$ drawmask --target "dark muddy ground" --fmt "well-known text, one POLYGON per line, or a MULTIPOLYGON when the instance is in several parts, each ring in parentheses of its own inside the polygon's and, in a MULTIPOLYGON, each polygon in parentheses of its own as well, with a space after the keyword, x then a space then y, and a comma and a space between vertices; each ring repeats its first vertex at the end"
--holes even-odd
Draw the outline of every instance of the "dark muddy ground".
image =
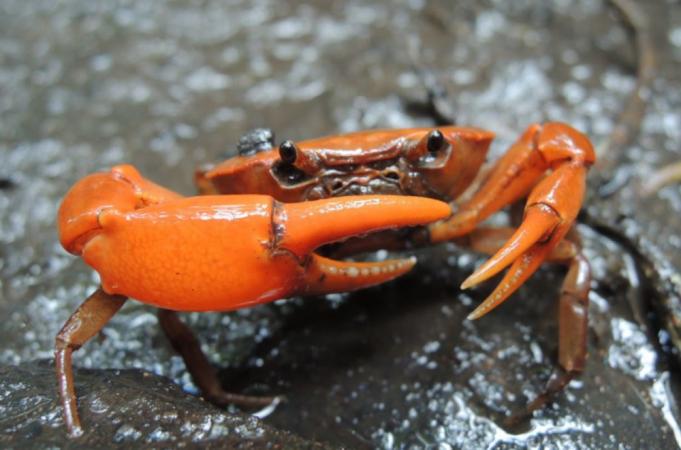
POLYGON ((677 404, 681 276, 681 188, 674 184, 644 198, 639 187, 657 168, 681 158, 681 9, 675 1, 646 2, 643 11, 649 23, 658 70, 651 86, 642 93, 649 104, 638 137, 609 153, 611 163, 591 171, 589 197, 579 228, 594 269, 588 367, 555 402, 514 433, 500 428, 501 419, 540 392, 556 360, 555 301, 563 269, 546 266, 503 307, 476 323, 463 319, 494 284, 463 294, 457 287, 482 259, 446 246, 418 252, 419 269, 396 283, 354 294, 286 301, 229 314, 186 315, 230 388, 253 393, 286 395, 287 401, 272 411, 260 411, 263 421, 215 408, 174 388, 172 382, 195 392, 182 363, 160 333, 153 309, 131 302, 75 358, 79 390, 86 435, 79 441, 66 441, 48 362, 57 330, 98 282, 91 270, 59 247, 53 222, 61 195, 81 176, 123 162, 132 163, 153 180, 184 193, 191 194, 195 166, 233 153, 239 135, 256 125, 272 127, 280 138, 298 139, 367 128, 430 125, 434 120, 413 104, 425 100, 424 76, 446 88, 458 123, 485 127, 498 133, 492 153, 497 157, 532 121, 563 120, 590 134, 601 152, 636 80, 637 57, 630 29, 611 4, 598 1, 508 2, 351 2, 341 5, 273 1, 213 2, 52 2, 0 1, 0 315, 0 442, 3 447, 177 446, 226 445, 295 447, 321 445, 355 448, 672 448, 681 442, 677 404))

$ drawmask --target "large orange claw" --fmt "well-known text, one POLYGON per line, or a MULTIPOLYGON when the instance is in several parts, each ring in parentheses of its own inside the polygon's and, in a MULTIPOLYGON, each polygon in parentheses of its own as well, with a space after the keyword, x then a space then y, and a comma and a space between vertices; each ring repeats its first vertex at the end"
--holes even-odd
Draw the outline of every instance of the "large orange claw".
POLYGON ((59 211, 60 240, 66 249, 79 255, 100 274, 105 293, 128 296, 165 309, 184 311, 232 310, 297 294, 354 290, 391 280, 409 270, 415 262, 412 258, 372 263, 344 263, 312 255, 314 249, 324 244, 387 228, 425 224, 448 216, 451 208, 443 202, 418 197, 384 196, 343 197, 295 204, 283 204, 263 195, 208 196, 184 198, 141 178, 132 166, 119 166, 110 173, 92 175, 80 181, 67 195, 59 211))
POLYGON ((171 311, 231 310, 296 294, 317 294, 358 289, 387 281, 408 271, 416 263, 413 258, 373 263, 349 263, 330 260, 310 253, 318 246, 376 230, 429 223, 450 215, 449 205, 426 198, 391 196, 343 197, 290 205, 279 203, 269 196, 259 195, 210 196, 185 198, 142 178, 133 166, 117 166, 109 173, 91 175, 78 182, 68 193, 59 209, 58 222, 60 240, 65 249, 80 256, 100 274, 102 287, 89 297, 67 321, 56 337, 55 364, 64 420, 70 436, 77 437, 83 433, 77 409, 71 354, 100 331, 130 297, 162 308, 159 320, 174 346, 182 355, 192 376, 207 397, 221 402, 260 405, 265 399, 225 392, 190 332, 171 311))
POLYGON ((478 319, 505 301, 539 266, 559 243, 570 229, 580 209, 584 195, 587 169, 596 159, 592 145, 585 136, 566 124, 558 123, 549 123, 542 126, 532 125, 498 163, 480 190, 449 220, 432 226, 431 235, 434 241, 448 239, 465 234, 498 209, 519 199, 530 191, 526 205, 523 223, 514 234, 499 251, 463 282, 462 288, 469 288, 495 275, 510 265, 510 269, 492 294, 469 315, 469 319, 478 319), (538 182, 547 169, 554 169, 550 175, 538 182))

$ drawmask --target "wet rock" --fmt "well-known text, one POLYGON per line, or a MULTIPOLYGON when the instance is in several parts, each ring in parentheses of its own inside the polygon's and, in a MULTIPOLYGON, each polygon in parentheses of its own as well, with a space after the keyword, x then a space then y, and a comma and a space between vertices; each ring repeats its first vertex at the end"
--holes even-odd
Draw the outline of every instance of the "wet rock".
POLYGON ((612 296, 615 305, 607 305, 596 292, 591 319, 590 353, 585 374, 570 385, 553 406, 539 411, 522 428, 508 429, 503 420, 541 392, 556 362, 556 304, 542 294, 560 283, 560 274, 547 274, 523 287, 522 298, 512 299, 497 312, 477 322, 464 321, 465 314, 490 291, 486 288, 454 299, 448 294, 463 280, 437 267, 447 267, 448 253, 443 251, 420 255, 421 269, 388 288, 359 293, 327 302, 308 301, 288 316, 285 327, 256 347, 253 357, 260 361, 257 366, 241 371, 223 370, 223 379, 229 386, 250 385, 278 386, 274 392, 286 392, 287 400, 267 421, 285 429, 300 430, 304 435, 355 448, 449 445, 453 448, 513 448, 567 446, 596 449, 608 442, 624 442, 633 447, 667 448, 675 443, 675 405, 670 368, 627 305, 626 294, 612 296))
POLYGON ((197 398, 185 393, 169 380, 141 370, 77 370, 75 374, 84 435, 75 439, 67 439, 61 415, 61 407, 57 405, 53 364, 43 361, 0 367, 0 445, 4 448, 68 448, 72 449, 103 448, 254 448, 327 448, 323 445, 302 439, 288 432, 281 431, 263 423, 255 417, 235 412, 223 412, 197 398))

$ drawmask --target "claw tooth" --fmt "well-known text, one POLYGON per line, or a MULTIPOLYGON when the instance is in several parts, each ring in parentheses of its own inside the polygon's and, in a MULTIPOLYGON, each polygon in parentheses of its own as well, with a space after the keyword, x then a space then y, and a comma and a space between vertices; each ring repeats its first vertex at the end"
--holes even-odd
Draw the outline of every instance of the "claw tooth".
POLYGON ((391 280, 409 271, 416 262, 416 258, 409 258, 389 261, 356 263, 350 263, 332 260, 313 254, 311 262, 307 267, 304 281, 307 286, 306 293, 311 294, 320 294, 353 290, 375 285, 391 280))

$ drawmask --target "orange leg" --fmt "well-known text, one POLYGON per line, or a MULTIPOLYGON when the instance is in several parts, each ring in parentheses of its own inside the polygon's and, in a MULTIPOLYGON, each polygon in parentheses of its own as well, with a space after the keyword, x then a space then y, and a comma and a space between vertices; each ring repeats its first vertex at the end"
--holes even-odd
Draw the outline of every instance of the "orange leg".
POLYGON ((202 393, 205 399, 219 407, 224 407, 230 404, 235 404, 247 407, 265 406, 273 402, 275 397, 268 397, 248 396, 224 391, 214 368, 209 361, 202 350, 199 342, 189 327, 181 321, 176 312, 164 309, 159 309, 158 314, 159 323, 175 350, 181 355, 190 374, 202 393))
POLYGON ((509 271, 491 295, 469 315, 469 319, 476 319, 486 314, 504 301, 546 260, 570 229, 580 209, 585 190, 586 169, 595 161, 594 150, 586 137, 567 125, 559 123, 549 123, 542 126, 533 124, 497 164, 476 194, 469 200, 449 219, 430 226, 430 235, 433 243, 456 238, 471 232, 477 225, 496 211, 516 201, 529 193, 525 209, 523 223, 498 252, 464 281, 461 288, 471 287, 495 275, 510 265, 509 271), (549 170, 554 170, 547 177, 543 175, 549 170))
MULTIPOLYGON (((590 290, 591 272, 588 261, 581 253, 579 245, 565 237, 547 257, 547 261, 563 264, 569 268, 561 288, 559 304, 559 364, 568 373, 579 372, 583 370, 587 351, 588 295, 590 290)), ((464 245, 478 252, 493 254, 512 235, 514 230, 506 227, 494 228, 481 228, 475 230, 463 239, 456 239, 457 243, 464 245)))
POLYGON ((588 296, 590 281, 590 267, 585 258, 580 254, 571 261, 567 275, 562 286, 559 307, 559 365, 550 378, 543 392, 530 402, 524 410, 510 416, 506 422, 508 426, 513 427, 531 416, 533 412, 543 407, 567 386, 571 380, 580 374, 584 370, 587 354, 588 324, 588 296))
MULTIPOLYGON (((561 288, 559 303, 559 345, 558 360, 560 368, 556 370, 549 380, 544 391, 529 403, 524 411, 509 418, 508 424, 513 426, 550 401, 554 395, 562 391, 567 384, 584 369, 587 353, 588 323, 588 298, 591 277, 589 263, 580 251, 579 245, 566 238, 558 243, 547 257, 548 261, 557 262, 568 266, 568 271, 561 288)), ((463 238, 457 239, 457 243, 467 246, 476 251, 493 254, 504 244, 513 233, 513 228, 478 228, 463 238)))
POLYGON ((125 303, 126 297, 115 295, 109 295, 99 288, 81 304, 79 308, 72 314, 56 337, 55 362, 60 399, 63 409, 64 420, 70 437, 77 437, 83 434, 77 409, 72 367, 72 352, 78 349, 99 332, 125 303))

